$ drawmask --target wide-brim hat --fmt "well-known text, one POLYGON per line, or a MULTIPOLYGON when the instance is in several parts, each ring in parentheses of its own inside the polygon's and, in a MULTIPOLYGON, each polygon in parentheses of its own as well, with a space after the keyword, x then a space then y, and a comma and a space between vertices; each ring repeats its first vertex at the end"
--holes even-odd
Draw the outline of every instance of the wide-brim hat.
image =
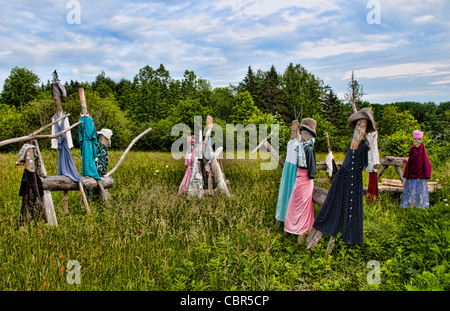
POLYGON ((36 147, 34 145, 26 143, 21 148, 18 155, 19 157, 19 162, 25 162, 25 156, 29 148, 37 150, 36 149, 36 147))
POLYGON ((104 128, 102 130, 97 133, 104 136, 108 139, 110 139, 113 134, 112 130, 104 128))
POLYGON ((303 118, 301 125, 300 123, 299 129, 302 130, 304 129, 307 130, 312 133, 315 138, 317 136, 316 131, 316 124, 317 124, 316 120, 309 118, 305 118, 304 120, 303 118))
POLYGON ((374 118, 373 117, 373 113, 371 109, 371 108, 366 107, 368 108, 363 108, 356 112, 351 115, 348 120, 348 125, 353 129, 355 128, 357 121, 361 119, 365 119, 369 120, 369 121, 366 128, 366 133, 376 132, 376 127, 374 118))

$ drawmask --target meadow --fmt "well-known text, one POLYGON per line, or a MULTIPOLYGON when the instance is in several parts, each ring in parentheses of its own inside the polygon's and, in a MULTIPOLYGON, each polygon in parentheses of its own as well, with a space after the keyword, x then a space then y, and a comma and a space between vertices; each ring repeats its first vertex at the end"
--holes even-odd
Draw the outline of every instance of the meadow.
MULTIPOLYGON (((274 217, 282 168, 271 171, 260 171, 261 160, 249 160, 227 159, 223 161, 226 177, 230 182, 231 197, 220 194, 199 199, 176 195, 185 171, 184 160, 173 160, 171 153, 131 151, 119 169, 113 175, 116 184, 109 190, 110 198, 105 204, 93 193, 89 200, 91 214, 86 214, 79 192, 69 191, 69 212, 64 214, 62 192, 52 192, 58 222, 58 226, 48 226, 43 221, 27 224, 21 232, 18 225, 21 199, 18 195, 23 168, 14 166, 17 156, 16 152, 0 154, 0 291, 40 291, 44 290, 61 291, 157 290, 186 291, 249 290, 292 291, 356 290, 364 291, 450 290, 450 209, 448 205, 450 173, 450 162, 433 164, 432 180, 439 180, 444 188, 431 194, 429 210, 399 208, 400 194, 382 193, 377 202, 364 204, 364 245, 343 245, 338 235, 332 255, 325 254, 328 240, 326 235, 316 247, 309 250, 303 245, 298 244, 296 236, 285 234, 282 227, 276 226, 274 217), (81 284, 68 284, 67 279, 68 269, 67 264, 71 259, 81 263, 81 284), (380 263, 380 283, 368 282, 367 276, 373 268, 367 266, 372 259, 380 263)), ((42 150, 48 175, 56 175, 57 153, 53 150, 42 150)), ((123 151, 110 151, 110 170, 117 162, 123 151)), ((72 154, 77 167, 81 167, 80 149, 73 149, 72 154)), ((390 167, 382 176, 396 178, 394 170, 390 167)), ((335 153, 336 160, 343 160, 345 154, 335 153)), ((318 153, 317 160, 325 160, 325 154, 318 153)), ((319 171, 317 178, 325 177, 325 171, 319 171)), ((364 181, 367 186, 368 175, 364 171, 364 181)), ((316 215, 320 207, 314 204, 316 215)))

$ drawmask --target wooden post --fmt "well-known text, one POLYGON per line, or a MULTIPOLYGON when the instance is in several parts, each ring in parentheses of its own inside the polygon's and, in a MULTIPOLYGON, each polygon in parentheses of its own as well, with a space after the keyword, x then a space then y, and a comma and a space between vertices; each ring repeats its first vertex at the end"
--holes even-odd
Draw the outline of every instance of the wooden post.
POLYGON ((84 90, 84 88, 79 88, 79 92, 81 108, 81 114, 83 115, 87 115, 88 113, 85 97, 84 90))
POLYGON ((228 197, 230 197, 230 194, 222 172, 222 169, 219 164, 217 160, 219 156, 222 151, 222 147, 219 147, 215 153, 213 151, 211 146, 209 146, 209 150, 211 157, 213 175, 215 179, 217 184, 217 188, 220 189, 225 192, 228 197))
MULTIPOLYGON (((88 115, 87 107, 83 88, 79 88, 79 92, 81 108, 81 114, 84 115, 88 115)), ((88 214, 90 211, 89 206, 87 202, 85 191, 84 191, 82 182, 80 181, 78 184, 79 188, 82 198, 83 202, 87 212, 88 214)))
MULTIPOLYGON (((51 192, 47 190, 44 190, 43 207, 44 205, 44 213, 46 220, 49 225, 58 225, 58 224, 51 194, 51 192)), ((31 142, 36 148, 37 157, 38 165, 38 175, 42 178, 46 179, 44 178, 48 175, 47 174, 37 140, 32 140, 31 142)))
MULTIPOLYGON (((57 83, 53 83, 52 85, 53 95, 55 102, 56 117, 57 119, 61 118, 62 114, 62 109, 60 93, 57 83)), ((67 213, 68 211, 68 192, 66 189, 63 193, 64 212, 67 213)))

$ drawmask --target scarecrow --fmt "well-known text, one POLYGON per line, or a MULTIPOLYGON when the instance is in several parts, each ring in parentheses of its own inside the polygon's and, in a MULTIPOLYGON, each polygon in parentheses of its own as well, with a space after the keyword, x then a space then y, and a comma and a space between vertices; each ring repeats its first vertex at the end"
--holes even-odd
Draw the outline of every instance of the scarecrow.
POLYGON ((404 172, 403 176, 405 179, 404 189, 401 201, 401 207, 411 207, 415 206, 419 208, 424 208, 429 207, 429 194, 427 180, 431 178, 431 174, 432 168, 425 147, 422 142, 423 134, 420 130, 413 131, 414 144, 411 146, 408 160, 404 172))
POLYGON ((311 230, 314 220, 313 198, 314 184, 313 180, 315 176, 316 168, 316 159, 314 145, 316 135, 316 120, 309 118, 305 118, 302 122, 299 128, 301 131, 301 141, 296 150, 298 155, 296 178, 288 204, 286 213, 284 230, 289 233, 297 235, 299 243, 303 242, 305 238, 305 234, 311 230))
POLYGON ((364 108, 350 115, 348 120, 348 124, 354 131, 353 137, 345 158, 341 166, 333 180, 324 203, 317 215, 310 233, 306 242, 308 248, 314 247, 319 241, 324 232, 331 236, 330 242, 327 250, 330 254, 334 246, 334 239, 338 233, 342 233, 342 239, 344 244, 359 244, 363 243, 363 184, 362 171, 368 166, 368 156, 369 146, 364 138, 366 133, 372 133, 376 130, 372 112, 370 108, 364 108))

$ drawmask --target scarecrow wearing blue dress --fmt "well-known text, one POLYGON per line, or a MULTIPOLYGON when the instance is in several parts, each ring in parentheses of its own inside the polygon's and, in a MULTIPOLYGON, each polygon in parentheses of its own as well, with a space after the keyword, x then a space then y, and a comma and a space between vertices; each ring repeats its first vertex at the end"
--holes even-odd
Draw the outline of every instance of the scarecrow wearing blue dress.
POLYGON ((328 252, 332 251, 337 234, 342 233, 342 242, 345 244, 359 244, 363 243, 363 183, 362 172, 368 165, 369 160, 368 156, 369 144, 364 138, 367 133, 376 132, 375 123, 372 112, 370 108, 364 108, 352 114, 348 120, 349 126, 354 129, 354 133, 352 141, 348 149, 346 156, 331 185, 324 203, 317 215, 314 222, 313 227, 306 241, 307 248, 314 247, 319 241, 324 232, 331 236, 328 252))

